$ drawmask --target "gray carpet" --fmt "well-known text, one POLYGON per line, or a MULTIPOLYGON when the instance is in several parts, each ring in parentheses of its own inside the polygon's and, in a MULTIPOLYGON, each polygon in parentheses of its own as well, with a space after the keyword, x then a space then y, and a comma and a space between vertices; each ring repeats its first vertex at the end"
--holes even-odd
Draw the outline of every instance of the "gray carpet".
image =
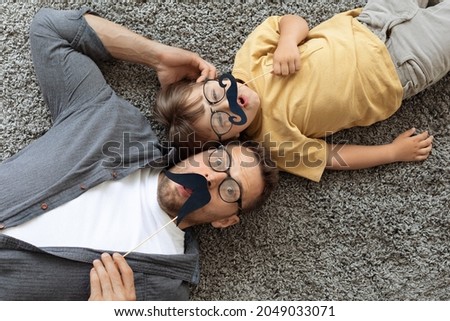
MULTIPOLYGON (((201 250, 202 279, 192 293, 192 300, 450 300, 450 294, 450 112, 450 79, 449 75, 432 88, 405 102, 398 113, 388 120, 367 128, 357 128, 335 135, 334 140, 365 144, 379 144, 391 141, 396 135, 413 126, 421 130, 430 130, 435 137, 434 149, 430 158, 422 163, 394 164, 373 169, 350 172, 327 172, 319 184, 282 173, 280 186, 261 211, 243 217, 240 225, 224 230, 216 230, 208 226, 198 228, 201 250)), ((303 1, 286 3, 253 1, 249 4, 233 1, 210 3, 173 4, 169 5, 140 2, 134 4, 115 2, 90 1, 95 9, 104 16, 164 43, 183 47, 197 52, 215 64, 221 72, 231 70, 234 54, 249 32, 268 15, 295 13, 304 16, 313 26, 339 12, 363 5, 366 1, 303 1)), ((50 125, 49 117, 39 91, 31 64, 27 30, 32 17, 39 7, 74 8, 80 6, 70 1, 52 4, 35 0, 33 4, 5 3, 1 5, 2 34, 1 38, 3 87, 1 91, 1 160, 9 157, 41 135, 50 125)), ((118 92, 131 101, 151 119, 151 109, 158 88, 154 72, 143 67, 118 62, 103 66, 107 79, 118 92)))

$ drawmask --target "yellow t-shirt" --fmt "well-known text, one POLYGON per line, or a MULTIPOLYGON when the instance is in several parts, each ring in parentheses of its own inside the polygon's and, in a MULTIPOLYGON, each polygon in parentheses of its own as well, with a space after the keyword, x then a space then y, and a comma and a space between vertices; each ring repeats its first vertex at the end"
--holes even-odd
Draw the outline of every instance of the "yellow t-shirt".
MULTIPOLYGON (((319 182, 326 165, 326 143, 321 138, 340 130, 356 126, 367 126, 391 116, 401 105, 403 90, 394 66, 386 47, 371 31, 355 19, 362 9, 356 9, 337 15, 312 29, 303 43, 298 46, 302 65, 296 74, 285 77, 268 74, 258 78, 247 85, 260 95, 261 110, 246 132, 251 138, 262 142, 269 150, 279 169, 319 182)), ((280 17, 269 17, 251 33, 236 56, 233 71, 235 77, 245 82, 272 70, 273 54, 278 45, 280 17)))

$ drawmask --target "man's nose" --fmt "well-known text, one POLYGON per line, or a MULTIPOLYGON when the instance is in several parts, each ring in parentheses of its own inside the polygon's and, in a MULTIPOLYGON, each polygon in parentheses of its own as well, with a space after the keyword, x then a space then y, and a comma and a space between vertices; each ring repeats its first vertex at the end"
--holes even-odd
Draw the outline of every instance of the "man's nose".
POLYGON ((205 174, 205 178, 207 179, 208 185, 210 189, 213 189, 219 186, 222 181, 227 177, 227 174, 225 172, 221 172, 211 171, 205 174))

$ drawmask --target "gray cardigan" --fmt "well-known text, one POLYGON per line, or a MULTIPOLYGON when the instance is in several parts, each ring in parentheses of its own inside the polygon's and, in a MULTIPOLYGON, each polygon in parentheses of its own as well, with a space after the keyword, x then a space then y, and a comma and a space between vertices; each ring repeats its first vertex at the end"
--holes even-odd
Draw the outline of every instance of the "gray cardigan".
MULTIPOLYGON (((118 180, 144 167, 163 167, 173 160, 175 153, 173 149, 165 149, 161 146, 148 121, 137 108, 118 96, 106 82, 95 61, 112 59, 94 32, 82 17, 89 9, 74 11, 61 11, 42 9, 34 17, 30 30, 30 43, 36 74, 42 93, 51 113, 53 125, 45 134, 15 155, 0 164, 0 229, 5 229, 25 222, 75 198, 87 190, 107 180, 118 180)), ((0 300, 86 300, 89 295, 89 272, 93 261, 103 251, 83 248, 38 248, 0 233, 0 300)), ((197 244, 188 232, 185 240, 186 250, 185 255, 148 255, 132 253, 126 259, 134 271, 138 300, 163 300, 188 299, 189 283, 197 283, 199 277, 197 244)))

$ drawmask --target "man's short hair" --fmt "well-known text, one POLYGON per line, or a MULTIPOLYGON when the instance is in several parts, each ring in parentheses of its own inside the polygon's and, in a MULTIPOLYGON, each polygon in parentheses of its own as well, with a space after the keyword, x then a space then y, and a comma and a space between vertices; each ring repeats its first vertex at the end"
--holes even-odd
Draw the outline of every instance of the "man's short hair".
POLYGON ((249 212, 257 209, 261 207, 265 201, 269 198, 271 194, 276 187, 278 183, 279 177, 279 172, 274 161, 270 158, 270 153, 258 143, 253 141, 244 141, 246 142, 233 141, 227 145, 234 145, 232 144, 240 145, 246 148, 251 151, 254 158, 260 169, 263 180, 264 186, 263 193, 259 197, 254 200, 252 200, 248 206, 241 211, 244 213, 249 212))

